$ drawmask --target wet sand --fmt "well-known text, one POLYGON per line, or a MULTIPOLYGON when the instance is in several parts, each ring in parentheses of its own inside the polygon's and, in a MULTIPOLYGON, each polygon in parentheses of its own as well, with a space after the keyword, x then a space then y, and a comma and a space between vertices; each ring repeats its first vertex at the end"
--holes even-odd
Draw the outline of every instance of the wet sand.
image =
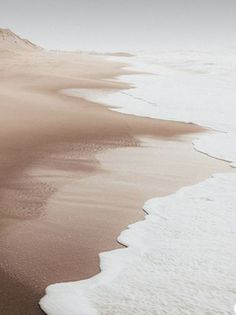
POLYGON ((190 141, 200 132, 206 132, 198 126, 129 116, 110 111, 106 107, 77 98, 64 95, 59 90, 67 88, 105 88, 120 89, 127 86, 118 82, 105 80, 125 72, 120 65, 106 61, 104 57, 82 54, 71 54, 38 52, 33 54, 17 55, 0 59, 1 78, 0 97, 0 212, 1 218, 0 229, 0 315, 35 315, 42 314, 37 304, 47 285, 56 282, 84 279, 93 275, 99 271, 98 253, 121 246, 116 242, 116 237, 127 225, 143 218, 144 214, 141 210, 143 202, 152 197, 166 195, 181 187, 204 179, 214 172, 225 171, 229 168, 226 163, 209 158, 194 151, 190 141))

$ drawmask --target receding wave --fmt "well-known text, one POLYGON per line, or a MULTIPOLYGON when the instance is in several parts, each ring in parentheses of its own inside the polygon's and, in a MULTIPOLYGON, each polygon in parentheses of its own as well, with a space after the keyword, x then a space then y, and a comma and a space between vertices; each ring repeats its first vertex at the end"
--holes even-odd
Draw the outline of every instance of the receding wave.
MULTIPOLYGON (((214 175, 206 181, 190 187, 183 188, 174 194, 163 198, 155 198, 145 203, 144 210, 148 213, 145 220, 132 225, 119 236, 119 241, 129 247, 100 254, 101 273, 93 278, 83 281, 52 285, 47 288, 45 296, 39 304, 48 315, 91 315, 99 314, 103 315, 166 314, 189 314, 193 315, 206 314, 233 314, 233 306, 236 301, 236 262, 234 251, 236 244, 236 193, 236 173, 214 175)), ((196 149, 209 155, 230 162, 232 166, 236 166, 236 114, 235 99, 236 58, 233 50, 217 52, 178 52, 141 55, 129 59, 133 68, 144 71, 149 74, 122 76, 120 80, 131 83, 134 88, 110 93, 105 91, 87 90, 67 91, 107 105, 112 109, 124 113, 148 117, 195 123, 210 128, 215 131, 197 138, 193 143, 196 149)))

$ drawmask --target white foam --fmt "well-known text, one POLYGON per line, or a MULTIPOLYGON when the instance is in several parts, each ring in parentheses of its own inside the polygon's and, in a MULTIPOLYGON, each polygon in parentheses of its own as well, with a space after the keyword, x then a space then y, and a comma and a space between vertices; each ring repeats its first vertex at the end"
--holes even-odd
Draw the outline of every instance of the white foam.
MULTIPOLYGON (((170 196, 148 200, 143 207, 148 214, 145 220, 132 225, 120 235, 119 239, 127 248, 101 254, 101 274, 84 281, 52 285, 47 288, 45 296, 39 304, 48 315, 124 315, 144 314, 162 315, 166 314, 185 315, 228 315, 233 313, 236 296, 236 261, 234 252, 236 247, 236 174, 219 174, 199 184, 184 188, 170 196)), ((180 52, 151 56, 143 55, 132 59, 132 65, 143 71, 150 71, 155 74, 125 76, 120 79, 130 83, 136 87, 113 93, 86 89, 70 92, 109 105, 114 110, 129 114, 196 123, 208 127, 216 129, 220 132, 205 135, 194 141, 194 145, 198 150, 215 157, 236 163, 236 135, 235 78, 236 60, 232 51, 218 53, 180 52)))
POLYGON ((144 205, 144 209, 149 213, 144 221, 132 225, 120 235, 119 241, 130 247, 101 254, 101 265, 102 273, 91 279, 73 283, 52 285, 47 288, 47 294, 41 301, 41 306, 48 315, 77 315, 114 314, 118 315, 151 314, 174 314, 178 315, 189 314, 195 315, 204 314, 232 314, 235 301, 236 283, 235 237, 236 229, 236 213, 235 209, 236 201, 235 187, 236 183, 236 176, 231 174, 225 175, 221 174, 197 185, 182 189, 175 194, 167 197, 150 200, 144 205))
POLYGON ((172 53, 165 53, 157 55, 143 55, 133 58, 129 58, 133 69, 153 73, 151 74, 133 75, 119 76, 120 80, 131 84, 132 88, 116 92, 92 89, 86 89, 68 90, 68 93, 76 94, 93 101, 107 105, 116 111, 128 114, 154 118, 179 121, 197 124, 224 132, 224 134, 220 133, 213 138, 207 137, 200 141, 195 142, 195 148, 212 156, 219 157, 231 162, 236 161, 236 148, 231 144, 236 142, 236 111, 235 107, 236 97, 235 87, 236 75, 236 64, 235 49, 218 52, 187 52, 179 51, 172 53))

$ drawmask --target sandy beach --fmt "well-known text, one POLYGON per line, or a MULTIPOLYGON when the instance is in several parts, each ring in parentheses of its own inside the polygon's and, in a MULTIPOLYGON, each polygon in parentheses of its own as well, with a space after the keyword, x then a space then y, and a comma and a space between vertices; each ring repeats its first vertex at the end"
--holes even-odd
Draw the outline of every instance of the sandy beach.
POLYGON ((1 85, 0 90, 0 176, 1 180, 0 195, 0 258, 0 315, 32 315, 43 314, 38 305, 39 299, 43 296, 46 286, 52 283, 84 279, 99 272, 99 253, 122 246, 116 242, 117 236, 127 225, 143 218, 142 204, 148 199, 154 196, 163 196, 171 193, 184 186, 193 184, 205 179, 215 172, 231 171, 227 163, 213 159, 194 151, 191 143, 198 133, 210 132, 194 125, 136 117, 113 112, 104 106, 75 97, 64 95, 61 91, 67 88, 103 88, 116 90, 127 88, 126 84, 113 80, 116 76, 128 73, 121 64, 107 61, 105 56, 77 53, 66 53, 38 51, 33 52, 10 54, 2 53, 0 60, 1 85))

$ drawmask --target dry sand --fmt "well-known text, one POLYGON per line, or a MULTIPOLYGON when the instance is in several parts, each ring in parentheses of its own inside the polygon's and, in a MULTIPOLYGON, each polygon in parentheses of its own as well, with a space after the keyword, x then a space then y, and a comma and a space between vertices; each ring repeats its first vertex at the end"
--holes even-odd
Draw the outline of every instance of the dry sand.
POLYGON ((0 229, 0 315, 35 315, 42 314, 37 304, 47 285, 52 283, 86 278, 93 275, 99 271, 98 252, 119 247, 115 240, 119 233, 130 223, 143 218, 142 205, 147 198, 168 194, 183 186, 205 179, 212 173, 229 169, 226 163, 209 158, 194 151, 190 141, 200 132, 205 132, 199 127, 192 125, 134 117, 113 112, 102 106, 77 98, 64 95, 59 90, 67 88, 104 88, 121 89, 127 86, 118 82, 105 80, 124 73, 121 65, 106 61, 103 57, 93 55, 36 51, 35 53, 13 54, 0 53, 0 74, 1 78, 0 95, 0 229))

